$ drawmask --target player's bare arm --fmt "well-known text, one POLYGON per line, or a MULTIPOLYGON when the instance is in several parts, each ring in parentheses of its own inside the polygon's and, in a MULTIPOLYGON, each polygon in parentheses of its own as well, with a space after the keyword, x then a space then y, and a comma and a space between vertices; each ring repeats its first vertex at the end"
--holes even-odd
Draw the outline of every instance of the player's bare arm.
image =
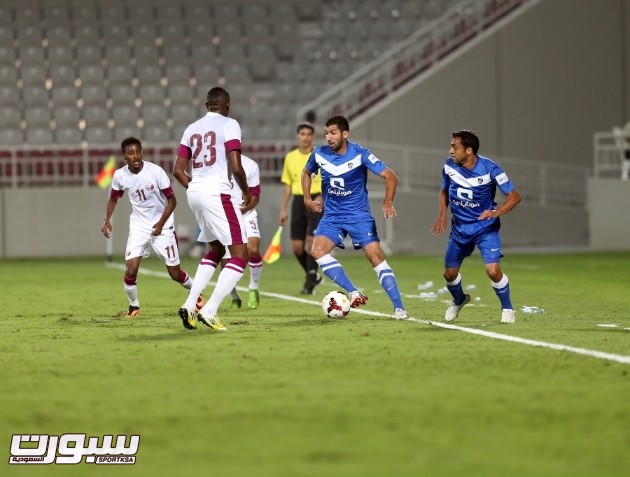
POLYGON ((153 225, 152 230, 152 235, 157 236, 161 235, 163 227, 166 222, 173 212, 176 207, 177 203, 175 195, 174 194, 167 197, 167 203, 164 211, 160 219, 157 223, 153 225))
POLYGON ((240 209, 241 213, 244 214, 255 208, 258 204, 260 200, 260 196, 256 195, 255 196, 251 196, 251 201, 245 206, 241 206, 240 209))
POLYGON ((241 154, 240 150, 234 150, 229 152, 227 157, 230 169, 233 177, 243 194, 243 199, 242 206, 246 206, 250 203, 252 199, 247 182, 246 174, 241 163, 241 154))
POLYGON ((110 238, 112 231, 113 227, 110 221, 114 211, 117 204, 117 199, 110 197, 107 203, 106 210, 106 215, 103 224, 102 228, 102 232, 106 238, 110 238))
POLYGON ((304 168, 302 174, 301 180, 304 197, 304 203, 307 208, 312 212, 317 213, 322 213, 323 210, 321 201, 316 201, 312 199, 311 193, 312 177, 312 173, 308 169, 304 168))
POLYGON ((508 193, 504 202, 493 210, 486 210, 481 213, 478 220, 482 220, 492 218, 496 218, 509 212, 521 202, 521 197, 516 189, 508 193))
POLYGON ((448 194, 446 190, 442 189, 441 188, 439 196, 439 214, 437 218, 434 222, 431 229, 432 235, 438 236, 445 231, 446 227, 447 218, 448 200, 448 194))
POLYGON ((379 174, 386 182, 386 187, 385 196, 382 208, 383 215, 385 218, 396 217, 397 213, 394 207, 393 202, 398 182, 397 176, 390 168, 386 168, 384 171, 379 174))
POLYGON ((287 208, 290 196, 291 196, 291 187, 285 183, 284 187, 282 201, 281 208, 279 216, 279 221, 280 225, 284 225, 288 219, 287 208))
POLYGON ((186 189, 187 189, 190 181, 190 177, 186 174, 186 168, 188 164, 188 159, 181 156, 177 156, 174 167, 173 175, 178 182, 186 189))

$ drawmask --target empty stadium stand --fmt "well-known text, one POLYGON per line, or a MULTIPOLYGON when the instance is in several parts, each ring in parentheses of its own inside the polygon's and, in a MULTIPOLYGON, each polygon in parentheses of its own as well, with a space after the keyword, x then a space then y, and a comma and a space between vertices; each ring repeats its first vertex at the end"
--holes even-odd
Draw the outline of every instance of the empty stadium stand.
POLYGON ((123 126, 133 129, 127 117, 122 119, 117 109, 123 104, 136 109, 136 134, 144 138, 148 126, 166 118, 161 125, 169 139, 180 136, 184 126, 203 112, 203 95, 209 87, 220 84, 233 93, 232 112, 247 130, 250 141, 290 137, 298 108, 405 36, 452 6, 456 1, 418 0, 343 0, 332 2, 313 0, 233 0, 226 2, 195 0, 5 0, 0 10, 0 94, 24 113, 9 125, 21 134, 9 134, 11 140, 19 142, 19 136, 37 138, 39 146, 48 137, 53 144, 77 137, 67 133, 67 118, 76 123, 81 141, 105 140, 123 126), (29 119, 35 115, 45 122, 46 116, 60 121, 47 120, 49 133, 28 133, 29 119), (270 112, 266 118, 250 120, 249 108, 254 105, 270 112), (80 128, 67 106, 74 104, 86 127, 80 128), (183 118, 181 113, 187 106, 191 115, 183 118), (42 107, 50 109, 48 115, 40 115, 42 107), (154 115, 159 105, 163 113, 154 115))

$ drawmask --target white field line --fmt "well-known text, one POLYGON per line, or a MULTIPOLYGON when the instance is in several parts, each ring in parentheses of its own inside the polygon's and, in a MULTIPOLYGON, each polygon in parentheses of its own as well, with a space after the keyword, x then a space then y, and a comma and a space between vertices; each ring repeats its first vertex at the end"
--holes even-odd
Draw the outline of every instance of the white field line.
MULTIPOLYGON (((435 326, 441 328, 459 331, 489 338, 496 339, 531 346, 555 350, 558 351, 563 351, 615 362, 622 364, 630 364, 630 356, 620 355, 599 351, 559 344, 533 340, 472 328, 464 327, 442 322, 412 318, 408 320, 403 320, 416 323, 435 326)), ((272 298, 320 306, 321 302, 298 297, 276 293, 260 291, 260 295, 272 298)), ((391 315, 379 312, 362 309, 356 309, 351 312, 368 315, 385 317, 393 319, 391 315)), ((169 273, 164 272, 148 270, 141 268, 138 273, 152 276, 156 276, 170 279, 169 273)), ((121 264, 106 262, 106 267, 124 270, 125 266, 121 264)), ((238 291, 246 292, 248 289, 244 287, 237 287, 238 291)))

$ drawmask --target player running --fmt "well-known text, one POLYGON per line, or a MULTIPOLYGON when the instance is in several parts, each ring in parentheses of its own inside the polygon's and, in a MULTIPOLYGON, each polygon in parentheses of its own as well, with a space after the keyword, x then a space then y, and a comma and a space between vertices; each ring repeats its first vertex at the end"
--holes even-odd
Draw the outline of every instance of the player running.
POLYGON ((393 303, 395 319, 408 319, 409 315, 405 310, 394 273, 388 264, 381 249, 375 221, 370 209, 366 184, 368 170, 383 178, 387 184, 382 210, 384 217, 391 218, 397 215, 393 202, 398 180, 394 172, 367 149, 349 140, 349 121, 341 115, 334 115, 325 122, 327 145, 316 147, 308 160, 302 174, 302 182, 305 204, 311 211, 324 214, 314 234, 312 254, 326 276, 350 293, 351 306, 355 308, 366 303, 368 299, 350 280, 342 266, 330 253, 336 247, 345 248, 344 239, 349 235, 355 249, 361 248, 372 265, 381 285, 393 303), (311 200, 311 177, 321 169, 323 202, 311 200))
POLYGON ((498 164, 483 156, 478 155, 479 140, 474 132, 467 130, 453 132, 449 152, 450 158, 445 161, 442 173, 442 182, 439 198, 439 214, 431 229, 434 236, 440 235, 446 229, 447 210, 450 203, 452 214, 451 230, 445 254, 444 279, 453 299, 445 314, 445 320, 450 322, 456 319, 462 307, 470 301, 470 295, 464 293, 459 272, 463 260, 470 255, 477 245, 484 261, 486 272, 499 299, 502 307, 501 323, 514 323, 516 318, 511 301, 508 276, 502 273, 499 263, 501 258, 500 217, 513 209, 522 199, 504 171, 498 164), (505 201, 499 207, 494 200, 497 186, 506 197, 505 201))
MULTIPOLYGON (((124 289, 129 301, 129 307, 125 318, 135 318, 139 315, 140 304, 138 299, 137 276, 141 260, 149 256, 151 247, 165 265, 171 278, 190 291, 193 282, 187 273, 180 268, 179 252, 174 226, 174 210, 177 203, 168 176, 162 168, 150 162, 144 161, 141 141, 134 137, 128 137, 121 142, 121 151, 127 165, 116 170, 113 175, 110 196, 106 208, 106 215, 101 231, 107 238, 111 237, 112 229, 111 219, 119 198, 128 190, 132 210, 129 222, 129 233, 125 253, 126 267, 124 277, 124 289)), ((198 294, 196 298, 196 309, 204 305, 202 297, 198 294)))

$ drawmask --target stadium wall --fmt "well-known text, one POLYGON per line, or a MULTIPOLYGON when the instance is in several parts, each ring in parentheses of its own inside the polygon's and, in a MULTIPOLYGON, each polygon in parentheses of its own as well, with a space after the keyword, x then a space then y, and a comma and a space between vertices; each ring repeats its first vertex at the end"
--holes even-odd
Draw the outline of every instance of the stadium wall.
POLYGON ((607 130, 630 119, 630 0, 544 0, 534 5, 501 29, 474 40, 432 74, 409 83, 385 101, 351 122, 352 136, 355 140, 374 141, 448 149, 451 131, 464 128, 476 129, 481 139, 481 155, 521 158, 592 167, 593 132, 607 130))
POLYGON ((630 250, 630 217, 626 208, 630 201, 630 182, 608 178, 590 178, 588 182, 589 224, 590 249, 595 250, 630 250))
MULTIPOLYGON (((1 258, 83 256, 106 255, 106 241, 101 232, 108 193, 98 189, 58 188, 0 190, 0 242, 1 258)), ((502 219, 504 226, 502 234, 505 249, 579 247, 588 243, 586 211, 557 209, 523 203, 502 219)), ((440 184, 436 184, 436 194, 398 192, 395 203, 399 217, 393 219, 393 240, 388 244, 394 253, 443 253, 447 236, 433 237, 429 230, 437 214, 437 190, 440 184)), ((262 236, 262 247, 264 251, 277 227, 283 186, 263 184, 261 202, 257 209, 262 236)), ((185 191, 176 184, 175 189, 178 204, 175 213, 181 253, 186 253, 195 233, 195 220, 188 206, 185 191)), ((114 230, 112 248, 116 261, 122 260, 128 232, 128 221, 131 209, 127 196, 118 201, 113 220, 114 230)), ((292 254, 287 225, 283 238, 283 254, 292 254)))

